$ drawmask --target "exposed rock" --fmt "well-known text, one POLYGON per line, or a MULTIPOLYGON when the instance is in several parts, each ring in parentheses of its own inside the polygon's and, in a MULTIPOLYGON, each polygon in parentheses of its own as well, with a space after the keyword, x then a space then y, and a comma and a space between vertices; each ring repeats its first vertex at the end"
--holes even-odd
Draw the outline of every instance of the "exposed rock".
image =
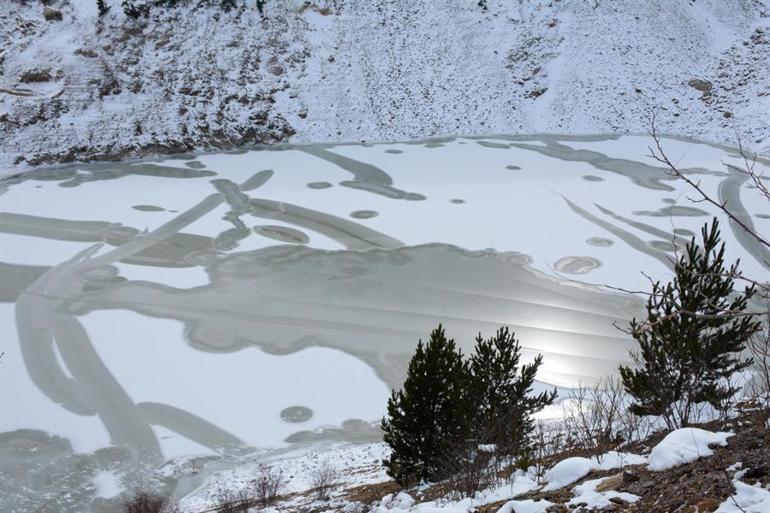
POLYGON ((629 484, 635 482, 639 480, 639 476, 636 474, 630 471, 627 470, 622 473, 623 481, 624 484, 629 484))
POLYGON ((43 11, 43 15, 46 21, 59 21, 63 20, 61 11, 50 7, 46 6, 43 11))
POLYGON ((595 489, 599 492, 604 492, 613 490, 617 490, 620 486, 624 484, 624 473, 619 473, 603 480, 595 489))
POLYGON ((695 505, 695 510, 699 513, 710 513, 714 511, 718 508, 721 503, 721 501, 713 497, 706 497, 701 500, 695 505))
POLYGON ((85 48, 79 48, 72 52, 76 55, 80 55, 87 58, 96 58, 98 55, 94 50, 85 48))
POLYGON ((52 78, 50 72, 50 70, 46 69, 40 70, 30 70, 23 73, 20 78, 20 81, 24 83, 49 82, 52 78))
POLYGON ((688 83, 691 87, 704 93, 710 92, 712 88, 712 84, 710 81, 702 79, 691 79, 688 83))
POLYGON ((749 469, 743 474, 743 478, 747 481, 751 481, 758 480, 762 479, 768 476, 768 465, 759 465, 749 469))

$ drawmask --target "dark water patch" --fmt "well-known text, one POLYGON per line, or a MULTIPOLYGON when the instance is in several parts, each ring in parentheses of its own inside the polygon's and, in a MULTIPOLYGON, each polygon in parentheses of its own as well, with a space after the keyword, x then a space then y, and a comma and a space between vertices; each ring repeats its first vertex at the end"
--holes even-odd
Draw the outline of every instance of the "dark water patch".
POLYGON ((151 205, 133 205, 131 208, 135 210, 146 212, 162 212, 166 210, 162 207, 151 205))
POLYGON ((592 175, 586 175, 582 176, 583 180, 591 182, 601 182, 605 181, 604 179, 598 176, 592 175))
POLYGON ((274 174, 274 170, 263 170, 256 173, 248 179, 239 185, 240 191, 250 191, 258 188, 265 184, 274 174))
POLYGON ((671 206, 664 207, 655 211, 634 211, 633 214, 638 216, 661 217, 696 217, 709 216, 710 214, 703 210, 694 207, 674 205, 669 205, 671 206))
MULTIPOLYGON (((271 246, 252 251, 232 253, 215 260, 207 268, 210 284, 186 290, 148 282, 129 282, 109 289, 72 298, 66 304, 66 312, 81 316, 93 310, 128 310, 153 317, 179 320, 185 324, 186 339, 196 349, 215 352, 234 351, 253 345, 273 354, 288 354, 313 345, 338 349, 369 363, 389 387, 400 385, 416 340, 439 322, 451 324, 458 340, 472 340, 479 330, 493 332, 502 318, 525 340, 535 341, 534 352, 556 347, 546 357, 559 369, 575 369, 576 374, 585 375, 612 370, 626 355, 628 341, 611 326, 613 321, 623 322, 638 314, 641 301, 629 296, 612 294, 580 286, 568 286, 529 267, 529 258, 522 254, 490 251, 467 251, 451 246, 437 244, 385 250, 351 251, 330 251, 292 245, 271 246), (593 354, 603 355, 587 364, 593 354), (440 311, 429 305, 442 304, 440 311)), ((596 265, 596 261, 580 261, 565 268, 573 272, 596 265)))
POLYGON ((682 247, 686 246, 686 241, 676 236, 676 235, 648 224, 621 216, 617 214, 613 211, 598 204, 595 204, 598 209, 603 213, 621 222, 639 230, 659 238, 660 239, 670 241, 682 247))
POLYGON ((216 451, 230 450, 244 448, 245 444, 236 436, 200 417, 180 408, 160 403, 147 402, 136 404, 136 408, 140 415, 150 424, 167 428, 199 444, 216 451))
POLYGON ((332 187, 332 184, 328 182, 322 181, 318 181, 320 182, 311 182, 305 185, 309 188, 312 189, 320 190, 325 189, 332 187))
MULTIPOLYGON (((665 168, 631 160, 611 157, 598 151, 583 149, 576 149, 564 144, 563 140, 570 140, 566 137, 554 136, 541 136, 537 139, 544 142, 544 146, 540 145, 523 143, 513 143, 511 146, 532 151, 568 162, 584 162, 600 170, 617 174, 627 178, 637 185, 649 189, 658 190, 673 191, 673 188, 664 181, 674 181, 674 177, 670 176, 665 168)), ((683 174, 704 174, 721 175, 724 174, 700 168, 684 168, 680 170, 683 174)))
POLYGON ((505 166, 506 169, 514 171, 520 170, 523 169, 519 166, 515 165, 509 165, 505 166))
POLYGON ((633 248, 658 260, 669 268, 673 268, 672 264, 667 257, 665 253, 650 248, 644 241, 627 231, 618 227, 613 224, 590 213, 563 196, 564 200, 573 211, 585 219, 602 228, 608 231, 633 248))
POLYGON ((141 163, 139 164, 102 166, 100 168, 93 166, 89 166, 88 171, 82 171, 77 173, 68 180, 60 182, 59 186, 64 187, 74 187, 91 182, 117 179, 132 175, 181 179, 198 178, 202 177, 215 176, 217 173, 213 171, 190 169, 160 165, 151 163, 141 163))
POLYGON ((672 231, 677 235, 686 238, 691 238, 695 235, 693 231, 686 229, 680 228, 676 228, 672 231))
POLYGON ((666 252, 675 252, 677 248, 675 245, 668 241, 658 240, 653 240, 648 242, 649 246, 658 250, 666 252))
POLYGON ((250 197, 242 192, 241 187, 236 183, 226 179, 216 179, 211 181, 211 183, 216 189, 218 191, 224 195, 225 202, 231 207, 230 213, 233 214, 238 215, 247 213, 250 209, 250 197))
POLYGON ((101 242, 103 234, 120 229, 121 225, 100 221, 75 221, 12 213, 0 213, 0 232, 5 233, 37 237, 56 240, 83 242, 101 242))
POLYGON ((385 150, 385 153, 392 154, 400 154, 405 153, 401 150, 395 149, 389 149, 385 150))
POLYGON ((402 191, 391 187, 378 184, 359 181, 342 181, 339 185, 350 188, 362 190, 384 196, 393 199, 401 199, 411 201, 421 201, 426 199, 426 196, 418 193, 408 192, 402 191))
POLYGON ((340 427, 325 427, 311 431, 300 431, 289 436, 284 441, 288 443, 296 443, 301 444, 327 442, 338 442, 367 443, 378 442, 382 440, 382 432, 378 425, 358 419, 350 419, 343 422, 340 427))
POLYGON ((613 245, 614 243, 612 240, 600 237, 591 237, 586 239, 586 243, 593 246, 600 247, 608 247, 613 245))
POLYGON ((421 194, 407 192, 394 187, 392 178, 383 170, 371 164, 347 157, 320 147, 301 147, 297 149, 316 157, 332 163, 353 174, 355 180, 339 182, 343 186, 363 190, 395 199, 419 200, 426 198, 421 194))
MULTIPOLYGON (((750 230, 754 231, 754 225, 750 215, 741 201, 740 192, 741 186, 748 181, 748 175, 744 170, 729 166, 730 175, 719 184, 718 193, 720 204, 728 205, 731 212, 740 222, 750 230)), ((766 268, 770 270, 770 250, 742 227, 739 223, 730 218, 729 225, 734 235, 743 248, 758 262, 766 268)))
POLYGON ((580 256, 568 256, 562 258, 555 262, 554 267, 559 272, 570 274, 585 274, 601 266, 601 262, 599 260, 592 257, 580 256))
POLYGON ((757 219, 758 218, 765 219, 770 219, 770 214, 756 214, 757 219))
POLYGON ((510 149, 512 145, 508 144, 486 141, 481 140, 483 141, 477 141, 477 144, 484 147, 488 148, 501 149, 510 149))
POLYGON ((280 418, 286 422, 295 423, 301 423, 310 420, 313 416, 313 412, 311 409, 304 406, 295 406, 297 405, 284 408, 280 413, 280 418))
POLYGON ((33 282, 49 269, 50 267, 0 262, 0 295, 0 303, 13 303, 22 291, 29 287, 33 282))
POLYGON ((358 211, 351 212, 350 216, 357 219, 368 219, 376 217, 379 215, 378 212, 371 210, 356 210, 358 211))
POLYGON ((465 204, 466 202, 465 200, 458 198, 452 198, 454 199, 450 199, 450 203, 455 204, 465 204))
POLYGON ((664 203, 672 205, 676 203, 676 200, 672 198, 663 198, 662 201, 664 203))
POLYGON ((254 232, 265 237, 283 242, 295 244, 305 244, 309 243, 309 237, 304 233, 296 229, 288 227, 275 225, 263 225, 253 227, 254 232))
POLYGON ((401 242, 396 239, 354 222, 329 214, 287 203, 263 199, 255 199, 250 202, 252 208, 251 215, 266 219, 274 219, 320 233, 338 242, 348 249, 393 248, 403 246, 401 242))
POLYGON ((190 168, 198 170, 203 169, 206 167, 204 164, 199 161, 188 161, 190 162, 185 162, 185 165, 190 168))

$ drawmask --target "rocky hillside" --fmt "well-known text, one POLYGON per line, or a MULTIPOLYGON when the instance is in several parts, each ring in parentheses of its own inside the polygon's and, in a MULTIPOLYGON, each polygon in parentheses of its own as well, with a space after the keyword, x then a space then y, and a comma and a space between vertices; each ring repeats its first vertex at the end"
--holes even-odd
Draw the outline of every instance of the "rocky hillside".
POLYGON ((0 1, 0 169, 6 171, 75 160, 137 157, 145 154, 234 147, 259 143, 394 140, 453 134, 645 132, 651 111, 658 108, 663 131, 731 144, 739 133, 746 146, 770 154, 770 6, 766 0, 653 0, 642 2, 634 0, 489 0, 486 11, 474 0, 319 0, 316 4, 299 0, 268 0, 264 19, 250 0, 227 12, 192 1, 180 8, 153 8, 148 16, 134 20, 123 15, 117 0, 106 0, 113 8, 101 18, 91 0, 50 0, 47 12, 39 0, 0 1))

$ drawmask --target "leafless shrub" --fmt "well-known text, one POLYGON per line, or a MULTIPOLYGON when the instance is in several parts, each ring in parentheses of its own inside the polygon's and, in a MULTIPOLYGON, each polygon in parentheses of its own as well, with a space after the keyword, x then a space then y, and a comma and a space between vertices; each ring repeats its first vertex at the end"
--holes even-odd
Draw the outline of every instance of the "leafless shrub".
POLYGON ((563 453, 569 449, 573 445, 565 435, 562 423, 541 421, 536 422, 530 437, 529 451, 518 456, 517 461, 517 466, 522 470, 527 470, 533 467, 538 484, 541 483, 546 471, 550 466, 557 455, 563 453))
POLYGON ((254 499, 252 491, 248 488, 240 488, 236 489, 229 487, 220 485, 216 493, 216 505, 214 511, 217 513, 248 513, 249 509, 256 505, 256 500, 254 499))
POLYGON ((497 481, 497 468, 495 464, 495 446, 485 445, 478 446, 470 442, 452 450, 442 458, 442 464, 450 473, 444 485, 446 491, 445 496, 450 499, 460 499, 473 496, 476 492, 488 488, 497 481))
POLYGON ((340 480, 340 475, 338 469, 328 460, 322 460, 317 466, 310 471, 310 481, 317 500, 328 500, 335 489, 339 486, 340 480))
POLYGON ((179 513, 179 508, 177 504, 171 501, 166 497, 144 490, 137 490, 123 505, 123 509, 124 513, 179 513))
POLYGON ((751 368, 752 374, 749 390, 755 401, 759 404, 761 412, 764 416, 765 423, 770 419, 770 306, 767 311, 762 329, 753 336, 747 343, 747 347, 754 361, 751 368))
POLYGON ((256 503, 261 508, 265 508, 273 505, 276 501, 286 484, 286 479, 283 470, 279 468, 266 465, 259 465, 257 472, 257 478, 252 482, 256 503))
POLYGON ((572 402, 565 410, 565 422, 567 430, 577 439, 579 445, 591 453, 597 460, 605 453, 622 440, 620 436, 621 419, 623 415, 625 394, 622 383, 619 378, 611 377, 606 377, 601 379, 594 385, 579 384, 572 392, 572 402))
POLYGON ((625 444, 630 443, 639 442, 647 439, 655 430, 655 425, 652 419, 647 416, 640 416, 632 412, 626 406, 620 410, 620 415, 618 419, 618 433, 625 444))

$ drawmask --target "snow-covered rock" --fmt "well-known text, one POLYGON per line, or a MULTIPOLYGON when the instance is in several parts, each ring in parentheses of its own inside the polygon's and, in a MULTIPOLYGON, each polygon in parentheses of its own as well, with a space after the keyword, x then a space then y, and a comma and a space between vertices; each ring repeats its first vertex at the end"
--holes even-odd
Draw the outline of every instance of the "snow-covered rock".
POLYGON ((594 470, 607 470, 615 468, 620 468, 627 465, 642 464, 647 462, 645 457, 633 454, 611 451, 599 457, 599 460, 580 457, 573 457, 565 459, 559 462, 546 473, 544 477, 547 483, 543 490, 554 490, 566 486, 575 482, 584 477, 594 470))
POLYGON ((715 433, 697 428, 681 428, 670 433, 659 443, 653 448, 649 456, 649 469, 655 471, 662 471, 678 465, 694 461, 701 457, 713 455, 713 451, 708 446, 713 445, 726 446, 728 438, 734 435, 730 433, 720 432, 715 433))

